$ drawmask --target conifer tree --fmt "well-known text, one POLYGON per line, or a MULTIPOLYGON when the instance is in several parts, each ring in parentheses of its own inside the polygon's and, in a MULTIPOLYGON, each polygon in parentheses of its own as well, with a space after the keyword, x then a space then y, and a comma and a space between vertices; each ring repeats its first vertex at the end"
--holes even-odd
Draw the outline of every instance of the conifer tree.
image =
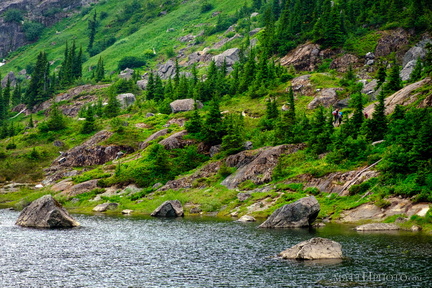
POLYGON ((221 143, 222 137, 226 134, 225 131, 222 120, 222 115, 219 108, 219 101, 217 98, 213 98, 210 103, 210 110, 206 117, 202 130, 203 141, 210 145, 216 145, 221 143))
POLYGON ((377 78, 378 86, 376 87, 380 87, 385 81, 387 76, 386 68, 383 66, 381 66, 378 70, 377 74, 377 78))
POLYGON ((25 105, 26 103, 30 109, 35 105, 40 103, 48 99, 50 95, 49 94, 49 80, 48 82, 49 74, 49 65, 46 54, 44 52, 40 52, 37 58, 36 64, 30 81, 29 86, 26 92, 25 101, 25 105))
POLYGON ((146 96, 147 100, 151 100, 155 98, 155 83, 154 76, 153 72, 150 72, 149 75, 146 89, 147 91, 147 92, 146 96))
POLYGON ((164 98, 164 87, 161 79, 159 75, 157 74, 156 73, 155 84, 155 88, 154 99, 159 102, 160 100, 161 102, 164 98))
POLYGON ((96 31, 98 23, 97 22, 97 15, 96 11, 95 11, 92 18, 88 22, 88 27, 89 43, 87 49, 88 52, 90 52, 93 47, 95 39, 96 31))
POLYGON ((116 97, 117 96, 113 93, 110 93, 107 105, 104 108, 104 113, 106 117, 111 118, 115 117, 119 114, 120 110, 120 104, 116 97))
POLYGON ((422 76, 422 72, 423 68, 422 62, 420 58, 419 57, 416 61, 416 63, 412 72, 411 73, 409 81, 411 82, 415 82, 420 80, 422 76))
POLYGON ((201 117, 199 114, 196 100, 195 99, 194 105, 194 109, 192 117, 186 122, 185 127, 189 134, 190 133, 200 133, 202 129, 202 122, 201 117))
POLYGON ((231 114, 226 117, 226 120, 224 120, 226 129, 226 135, 222 137, 222 141, 221 146, 222 150, 226 152, 227 155, 234 154, 244 150, 244 120, 241 114, 235 115, 237 114, 231 114))
POLYGON ((11 103, 11 83, 9 78, 8 78, 5 86, 3 90, 3 100, 4 110, 7 111, 8 111, 9 108, 11 103))
POLYGON ((402 85, 400 75, 400 68, 398 65, 394 64, 391 69, 388 79, 388 81, 384 88, 385 92, 387 94, 395 92, 401 89, 402 87, 402 85))
POLYGON ((94 109, 90 106, 85 109, 85 120, 82 125, 81 128, 80 133, 83 134, 88 134, 94 131, 96 131, 96 127, 94 115, 94 109))
POLYGON ((19 104, 20 102, 21 104, 21 93, 22 95, 21 88, 21 84, 19 83, 17 83, 13 92, 12 97, 12 105, 14 106, 19 104))
POLYGON ((102 81, 105 77, 105 72, 104 63, 102 57, 99 57, 99 59, 96 67, 95 80, 97 82, 102 81))

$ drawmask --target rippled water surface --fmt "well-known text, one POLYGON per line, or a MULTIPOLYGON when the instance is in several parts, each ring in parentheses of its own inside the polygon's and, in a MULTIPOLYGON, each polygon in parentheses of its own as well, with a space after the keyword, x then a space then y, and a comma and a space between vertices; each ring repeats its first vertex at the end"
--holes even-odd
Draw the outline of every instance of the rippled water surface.
POLYGON ((74 215, 83 227, 69 230, 45 230, 24 228, 13 225, 20 213, 7 210, 0 210, 0 287, 432 287, 431 269, 432 263, 432 236, 407 232, 389 233, 358 233, 346 226, 331 225, 315 230, 301 229, 279 230, 256 229, 257 224, 245 224, 208 218, 160 219, 141 217, 117 217, 74 215), (302 262, 282 260, 272 256, 302 241, 318 236, 332 239, 341 243, 347 259, 339 262, 302 262))

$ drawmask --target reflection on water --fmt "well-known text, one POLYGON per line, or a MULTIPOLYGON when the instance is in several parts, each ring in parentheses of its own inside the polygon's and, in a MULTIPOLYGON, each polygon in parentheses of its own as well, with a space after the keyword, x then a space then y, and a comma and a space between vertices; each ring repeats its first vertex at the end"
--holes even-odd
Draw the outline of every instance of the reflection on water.
POLYGON ((257 223, 247 224, 209 218, 159 219, 144 217, 117 217, 74 215, 83 227, 67 230, 43 230, 18 227, 14 225, 18 212, 0 209, 0 287, 430 287, 431 280, 430 267, 432 263, 432 236, 407 232, 399 232, 395 234, 378 233, 359 233, 346 226, 331 225, 318 229, 291 229, 287 230, 257 229, 257 223), (347 258, 339 262, 282 260, 273 256, 297 243, 317 236, 331 239, 341 243, 347 258))

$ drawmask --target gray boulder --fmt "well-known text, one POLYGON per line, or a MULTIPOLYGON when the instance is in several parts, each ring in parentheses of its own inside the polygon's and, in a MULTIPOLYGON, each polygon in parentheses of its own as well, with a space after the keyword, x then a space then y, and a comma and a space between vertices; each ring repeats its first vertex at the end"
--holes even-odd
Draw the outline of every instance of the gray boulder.
POLYGON ((168 200, 170 201, 166 201, 163 203, 156 209, 152 212, 151 216, 156 217, 182 217, 184 214, 182 205, 181 205, 180 201, 176 200, 168 200))
POLYGON ((132 78, 134 71, 133 69, 127 68, 125 70, 121 71, 118 77, 126 80, 130 80, 132 78))
POLYGON ((222 66, 225 59, 227 67, 228 66, 232 66, 235 63, 240 60, 240 49, 238 48, 232 48, 225 51, 224 52, 213 57, 212 58, 217 66, 222 66))
POLYGON ((146 90, 148 83, 148 79, 141 79, 143 80, 138 80, 136 84, 137 84, 138 87, 142 90, 146 90))
POLYGON ((93 208, 92 211, 97 212, 105 212, 109 210, 113 210, 117 208, 120 205, 117 203, 102 203, 104 204, 100 204, 93 208))
POLYGON ((314 109, 321 105, 328 108, 335 104, 338 100, 338 98, 337 91, 341 91, 344 89, 340 88, 324 88, 319 91, 319 95, 312 100, 308 105, 308 109, 314 109))
POLYGON ((342 247, 340 243, 324 238, 317 237, 309 240, 304 241, 288 249, 281 252, 278 256, 287 259, 308 260, 331 259, 339 259, 343 258, 342 247))
MULTIPOLYGON (((178 99, 180 100, 176 100, 170 103, 170 108, 171 106, 172 113, 176 113, 181 112, 190 111, 194 110, 195 104, 195 103, 194 99, 178 99)), ((200 101, 196 101, 197 107, 199 109, 200 109, 204 106, 203 105, 200 101)))
POLYGON ((288 228, 307 227, 311 225, 315 220, 320 210, 320 206, 318 202, 314 196, 302 198, 295 202, 284 206, 278 209, 263 223, 258 228, 288 228))
POLYGON ((80 224, 73 218, 69 214, 61 205, 61 204, 54 199, 51 195, 46 195, 32 202, 29 206, 25 207, 17 219, 16 224, 17 225, 25 227, 44 228, 70 228, 80 226, 80 224))
POLYGON ((175 62, 171 60, 168 60, 167 62, 159 66, 158 70, 157 72, 161 79, 164 80, 168 79, 176 73, 175 68, 175 62))
POLYGON ((132 105, 136 100, 136 98, 134 94, 130 93, 123 93, 125 94, 121 94, 117 95, 117 99, 120 103, 122 109, 124 109, 132 105))

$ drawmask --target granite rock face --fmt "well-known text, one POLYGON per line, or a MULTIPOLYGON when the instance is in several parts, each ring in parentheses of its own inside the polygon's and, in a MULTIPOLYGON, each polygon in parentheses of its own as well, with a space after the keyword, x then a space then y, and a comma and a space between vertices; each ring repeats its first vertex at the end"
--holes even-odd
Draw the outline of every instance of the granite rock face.
POLYGON ((17 219, 16 224, 17 225, 25 227, 42 228, 70 228, 80 226, 80 224, 73 218, 69 214, 61 205, 61 204, 54 199, 51 195, 46 195, 32 202, 29 206, 25 207, 17 219))
POLYGON ((284 206, 278 209, 263 223, 258 228, 294 228, 307 227, 311 225, 315 220, 320 210, 320 206, 318 202, 314 196, 302 198, 295 202, 284 206))

